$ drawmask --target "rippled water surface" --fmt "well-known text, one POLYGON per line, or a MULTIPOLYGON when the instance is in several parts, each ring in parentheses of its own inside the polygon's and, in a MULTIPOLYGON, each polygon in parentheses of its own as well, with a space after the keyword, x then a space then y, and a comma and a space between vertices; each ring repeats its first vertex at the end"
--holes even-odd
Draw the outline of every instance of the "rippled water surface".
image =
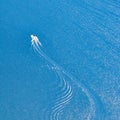
POLYGON ((120 67, 120 2, 117 0, 31 0, 27 1, 13 0, 0 0, 0 27, 1 25, 0 34, 0 110, 0 120, 120 120, 120 67), (31 45, 31 34, 36 35, 39 39, 42 45, 43 46, 31 45))

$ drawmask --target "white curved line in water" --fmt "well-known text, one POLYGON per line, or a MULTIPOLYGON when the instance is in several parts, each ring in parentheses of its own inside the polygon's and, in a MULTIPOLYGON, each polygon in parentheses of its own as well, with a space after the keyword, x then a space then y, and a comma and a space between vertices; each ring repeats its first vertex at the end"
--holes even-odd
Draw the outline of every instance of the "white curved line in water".
POLYGON ((64 80, 63 88, 61 90, 63 95, 65 92, 65 95, 60 98, 64 98, 64 96, 68 96, 68 94, 70 90, 69 88, 71 88, 71 87, 68 82, 64 79, 65 78, 60 76, 63 76, 59 74, 60 77, 59 77, 63 82, 64 80))
MULTIPOLYGON (((55 111, 53 115, 54 117, 54 119, 57 115, 58 116, 59 113, 63 110, 64 106, 68 104, 70 101, 72 97, 72 90, 70 86, 69 96, 66 96, 66 97, 63 102, 61 99, 60 103, 55 106, 56 108, 54 108, 54 112, 55 111), (58 107, 56 107, 56 106, 57 106, 58 107)), ((57 119, 55 119, 55 120, 56 120, 57 119)))
POLYGON ((51 117, 52 115, 53 117, 56 112, 57 110, 58 112, 61 107, 62 105, 62 107, 68 103, 69 103, 70 99, 71 101, 72 95, 72 93, 71 86, 68 92, 70 93, 66 93, 68 94, 63 97, 65 98, 61 97, 60 100, 57 100, 53 108, 52 109, 53 113, 52 111, 51 117))
POLYGON ((32 40, 31 40, 33 48, 38 54, 38 55, 43 57, 47 62, 48 60, 48 62, 51 66, 51 68, 55 68, 57 73, 59 71, 63 74, 64 74, 69 78, 79 87, 80 87, 85 94, 87 96, 90 103, 90 111, 87 117, 87 120, 88 120, 92 119, 95 115, 95 111, 96 109, 94 99, 92 97, 92 93, 91 95, 88 89, 87 91, 87 89, 84 84, 83 84, 79 82, 77 82, 77 81, 71 74, 66 71, 61 67, 54 61, 50 58, 42 51, 40 47, 42 46, 42 45, 39 40, 38 38, 33 39, 31 35, 32 40))
MULTIPOLYGON (((53 116, 53 119, 57 120, 55 119, 57 115, 57 114, 61 112, 63 110, 64 106, 68 104, 70 101, 72 97, 72 93, 71 96, 68 96, 70 97, 59 104, 58 103, 57 108, 55 105, 56 109, 55 107, 51 116, 53 116)), ((58 118, 58 117, 57 116, 57 118, 58 118)))
POLYGON ((50 118, 50 120, 58 120, 58 115, 64 107, 67 103, 68 104, 72 97, 71 98, 72 94, 72 90, 71 87, 68 83, 68 81, 67 83, 63 76, 61 72, 60 74, 60 70, 59 72, 57 71, 56 71, 58 74, 59 78, 63 81, 64 81, 65 84, 63 84, 62 95, 61 97, 57 98, 57 99, 53 108, 52 107, 52 112, 50 118))
POLYGON ((62 104, 63 106, 65 102, 66 104, 66 102, 71 100, 72 94, 72 90, 70 86, 68 93, 65 95, 63 96, 65 97, 61 97, 60 100, 57 100, 53 108, 53 111, 58 110, 58 109, 62 104))
POLYGON ((68 86, 66 90, 67 91, 61 91, 63 95, 59 98, 57 98, 56 103, 56 104, 59 103, 61 101, 61 102, 65 100, 63 99, 69 98, 69 96, 71 96, 72 91, 71 87, 68 86), (64 94, 65 94, 65 95, 64 96, 64 94), (58 101, 59 101, 59 102, 58 102, 58 101))
POLYGON ((61 91, 63 91, 67 89, 66 86, 67 88, 67 83, 65 79, 60 75, 60 71, 56 71, 58 70, 55 71, 59 78, 61 83, 61 88, 62 86, 61 91))
MULTIPOLYGON (((51 115, 53 119, 55 118, 56 114, 61 112, 63 110, 64 106, 70 102, 70 96, 69 99, 68 99, 64 101, 58 105, 56 106, 58 107, 54 108, 52 115, 51 115)), ((71 95, 72 95, 72 94, 71 93, 71 95)))
MULTIPOLYGON (((57 111, 58 114, 60 110, 60 108, 61 108, 70 101, 72 93, 71 90, 72 92, 72 90, 69 84, 67 83, 66 82, 66 81, 62 75, 62 72, 61 74, 59 70, 58 72, 59 69, 55 69, 57 68, 59 67, 55 65, 54 62, 55 61, 53 61, 46 56, 42 53, 41 52, 39 44, 40 45, 39 39, 35 36, 32 36, 31 34, 32 42, 31 40, 33 48, 40 54, 38 55, 42 55, 45 59, 46 58, 49 63, 51 63, 52 67, 55 68, 54 71, 55 70, 56 70, 56 72, 58 75, 61 81, 63 81, 63 90, 66 90, 64 91, 65 95, 59 98, 59 100, 57 99, 55 106, 54 106, 52 111, 53 111, 51 116, 55 116, 57 111)), ((53 117, 52 119, 54 119, 53 117)))

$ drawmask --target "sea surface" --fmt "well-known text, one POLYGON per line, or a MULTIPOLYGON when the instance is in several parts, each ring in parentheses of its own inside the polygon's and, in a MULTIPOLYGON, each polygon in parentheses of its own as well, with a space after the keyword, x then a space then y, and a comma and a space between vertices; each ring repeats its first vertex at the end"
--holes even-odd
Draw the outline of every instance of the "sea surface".
POLYGON ((0 120, 120 120, 120 1, 118 0, 28 0, 0 0, 0 120), (36 44, 32 45, 30 34, 37 36, 40 41, 42 46, 36 44))

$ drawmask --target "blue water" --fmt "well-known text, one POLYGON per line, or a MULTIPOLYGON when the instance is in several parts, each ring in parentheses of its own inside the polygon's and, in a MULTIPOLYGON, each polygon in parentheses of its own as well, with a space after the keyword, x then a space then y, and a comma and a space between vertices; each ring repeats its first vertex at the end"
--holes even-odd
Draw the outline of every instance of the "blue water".
POLYGON ((32 0, 28 1, 12 0, 1 0, 0 3, 0 42, 0 114, 0 120, 120 120, 120 68, 120 2, 117 0, 76 0, 32 0), (36 51, 34 51, 31 45, 31 40, 30 35, 32 34, 36 35, 39 38, 42 45, 40 49, 45 56, 43 56, 36 51), (50 60, 52 60, 55 65, 51 64, 50 60), (47 61, 44 57, 50 58, 47 61), (56 65, 60 70, 55 69, 56 65), (56 113, 54 112, 57 105, 56 113), (66 85, 64 82, 65 79, 66 85))

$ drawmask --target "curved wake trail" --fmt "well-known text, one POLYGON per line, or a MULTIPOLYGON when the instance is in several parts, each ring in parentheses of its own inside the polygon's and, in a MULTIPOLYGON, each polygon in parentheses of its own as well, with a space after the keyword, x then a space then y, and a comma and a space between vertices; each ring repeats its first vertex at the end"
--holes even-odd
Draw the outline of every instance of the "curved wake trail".
POLYGON ((63 81, 63 87, 61 91, 62 95, 63 96, 58 97, 56 101, 54 106, 52 107, 52 111, 50 116, 50 120, 58 120, 60 112, 62 112, 62 111, 64 108, 70 101, 72 97, 72 89, 68 82, 65 80, 62 74, 62 73, 59 72, 61 71, 57 71, 57 73, 61 81, 63 81))
POLYGON ((40 42, 38 38, 36 40, 32 39, 32 43, 33 49, 37 52, 39 56, 41 56, 51 65, 51 69, 55 70, 55 71, 59 77, 59 79, 60 79, 62 83, 63 81, 63 86, 62 97, 59 97, 56 101, 54 107, 52 109, 52 113, 50 115, 50 120, 58 120, 59 115, 62 110, 64 109, 65 105, 67 105, 70 101, 72 97, 72 89, 68 82, 65 80, 64 75, 71 79, 74 83, 77 87, 78 86, 87 97, 89 101, 90 105, 90 110, 87 116, 87 120, 90 120, 94 118, 95 116, 95 112, 96 110, 94 98, 90 92, 85 85, 79 82, 76 81, 79 81, 75 79, 71 74, 66 71, 54 61, 50 58, 42 51, 40 47, 43 45, 38 43, 40 43, 40 42))

